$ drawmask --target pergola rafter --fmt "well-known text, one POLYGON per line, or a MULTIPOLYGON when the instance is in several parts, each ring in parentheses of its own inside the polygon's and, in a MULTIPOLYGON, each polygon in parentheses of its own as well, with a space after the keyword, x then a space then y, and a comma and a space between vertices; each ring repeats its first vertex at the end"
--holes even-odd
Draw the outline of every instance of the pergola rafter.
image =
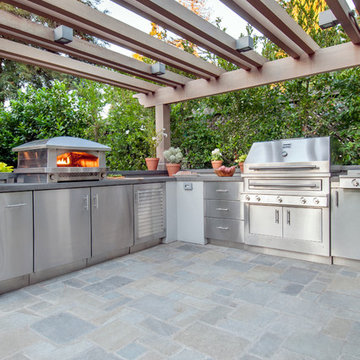
POLYGON ((76 58, 85 60, 91 63, 101 65, 121 71, 166 85, 173 86, 184 85, 191 79, 169 71, 160 76, 155 76, 151 74, 151 65, 142 62, 108 49, 75 37, 71 43, 65 45, 54 42, 54 33, 52 29, 25 19, 18 17, 3 10, 0 10, 0 34, 9 37, 54 51, 58 52, 65 53, 76 58), (12 26, 16 23, 16 27, 12 26))
POLYGON ((39 0, 35 3, 29 0, 6 0, 5 2, 59 22, 99 38, 129 49, 151 58, 162 62, 168 65, 190 73, 196 76, 208 79, 220 76, 224 71, 216 66, 161 41, 137 29, 75 0, 65 0, 59 1, 43 0, 39 0))
MULTIPOLYGON (((360 33, 359 28, 355 19, 350 13, 351 12, 346 0, 326 0, 326 1, 330 8, 333 13, 340 23, 346 33, 354 44, 360 44, 360 33)), ((357 9, 359 8, 359 4, 357 4, 357 9)))
POLYGON ((111 0, 129 9, 173 32, 213 53, 246 70, 250 70, 251 67, 261 67, 267 60, 263 57, 254 51, 249 51, 245 53, 240 53, 235 49, 236 40, 226 33, 183 6, 174 0, 160 1, 162 0, 111 0))

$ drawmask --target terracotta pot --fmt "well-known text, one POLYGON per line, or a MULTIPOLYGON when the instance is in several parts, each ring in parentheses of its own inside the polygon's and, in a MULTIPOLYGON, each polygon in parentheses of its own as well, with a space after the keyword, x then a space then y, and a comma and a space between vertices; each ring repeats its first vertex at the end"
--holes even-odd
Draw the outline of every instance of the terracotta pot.
POLYGON ((159 158, 145 158, 146 163, 148 170, 157 170, 158 165, 159 161, 159 158))
POLYGON ((167 163, 166 166, 168 173, 169 176, 172 176, 177 173, 180 169, 180 164, 174 163, 167 163))
POLYGON ((215 161, 211 161, 213 169, 217 169, 222 166, 223 162, 222 160, 213 160, 215 161))
POLYGON ((244 162, 241 162, 238 164, 241 172, 242 174, 244 171, 244 162))

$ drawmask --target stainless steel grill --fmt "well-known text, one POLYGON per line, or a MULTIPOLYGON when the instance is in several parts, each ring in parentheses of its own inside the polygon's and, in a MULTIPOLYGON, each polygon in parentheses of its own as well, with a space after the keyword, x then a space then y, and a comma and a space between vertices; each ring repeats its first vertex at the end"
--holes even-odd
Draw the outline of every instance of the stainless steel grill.
POLYGON ((241 200, 246 204, 245 242, 252 245, 313 254, 329 256, 329 220, 330 172, 330 140, 327 136, 322 138, 287 139, 253 144, 244 166, 244 192, 241 200))
POLYGON ((106 177, 106 165, 105 152, 111 150, 109 147, 92 141, 73 137, 57 137, 49 139, 33 141, 14 148, 13 151, 18 152, 18 166, 15 170, 17 182, 28 183, 41 183, 71 181, 100 180, 106 177))

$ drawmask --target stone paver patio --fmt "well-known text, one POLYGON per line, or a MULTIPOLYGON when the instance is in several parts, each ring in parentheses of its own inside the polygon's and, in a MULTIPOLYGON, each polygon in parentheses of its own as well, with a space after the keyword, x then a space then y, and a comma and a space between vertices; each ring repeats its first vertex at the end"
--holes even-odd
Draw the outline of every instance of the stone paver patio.
POLYGON ((139 252, 0 296, 0 359, 17 360, 107 360, 126 359, 156 360, 167 359, 175 360, 230 359, 255 360, 262 359, 285 360, 315 359, 326 360, 360 360, 360 272, 345 267, 324 265, 258 254, 236 249, 223 248, 210 245, 199 246, 177 242, 139 252))

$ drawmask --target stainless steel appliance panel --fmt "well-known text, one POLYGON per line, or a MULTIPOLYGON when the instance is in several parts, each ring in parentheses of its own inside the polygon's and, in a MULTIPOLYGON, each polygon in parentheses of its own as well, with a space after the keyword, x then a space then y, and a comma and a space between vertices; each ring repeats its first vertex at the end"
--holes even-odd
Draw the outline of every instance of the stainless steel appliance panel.
POLYGON ((266 180, 258 179, 248 179, 248 184, 247 186, 249 190, 257 190, 255 191, 264 190, 283 190, 285 189, 289 191, 291 190, 296 192, 301 191, 322 191, 322 179, 292 179, 288 178, 286 179, 264 179, 266 180))
POLYGON ((123 185, 117 186, 95 187, 91 189, 92 217, 92 256, 95 256, 109 253, 113 251, 120 250, 132 246, 134 242, 133 221, 133 185, 123 185))
POLYGON ((34 191, 34 221, 35 271, 39 271, 62 265, 68 264, 91 256, 90 221, 90 188, 80 188, 76 189, 69 189, 38 191, 34 191))
POLYGON ((244 218, 244 204, 239 201, 221 200, 206 200, 205 212, 205 216, 219 218, 241 219, 242 221, 244 218))
POLYGON ((14 192, 10 193, 0 193, 0 281, 13 278, 33 272, 33 224, 32 201, 32 192, 14 192))
POLYGON ((359 219, 360 209, 360 191, 347 189, 336 188, 331 190, 331 255, 351 259, 360 260, 360 223, 359 219))
POLYGON ((153 184, 134 185, 134 203, 135 225, 135 245, 143 243, 148 241, 162 238, 166 236, 166 193, 165 184, 159 183, 153 184))
POLYGON ((244 236, 243 238, 244 230, 244 221, 231 219, 224 219, 205 217, 205 237, 210 239, 223 240, 231 242, 244 243, 244 236))
POLYGON ((284 238, 291 238, 301 240, 316 242, 322 242, 322 209, 305 208, 289 207, 283 207, 283 234, 284 238))
POLYGON ((282 207, 269 206, 257 205, 249 205, 249 234, 264 235, 282 237, 282 223, 283 219, 282 214, 282 207))
POLYGON ((230 200, 240 200, 240 182, 224 182, 218 181, 216 182, 205 182, 205 189, 204 191, 205 195, 205 199, 209 199, 230 200))

